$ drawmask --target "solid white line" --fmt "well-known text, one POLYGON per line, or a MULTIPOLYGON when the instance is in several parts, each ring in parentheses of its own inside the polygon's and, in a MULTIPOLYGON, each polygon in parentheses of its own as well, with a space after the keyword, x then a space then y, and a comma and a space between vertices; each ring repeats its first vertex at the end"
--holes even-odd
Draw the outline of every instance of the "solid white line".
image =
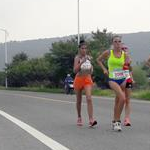
POLYGON ((77 102, 66 101, 64 100, 54 99, 41 97, 33 96, 22 94, 9 94, 7 95, 12 95, 24 97, 32 98, 36 99, 47 100, 57 102, 68 103, 75 104, 77 102))
MULTIPOLYGON (((50 101, 59 102, 66 103, 75 104, 76 102, 67 101, 63 100, 55 99, 40 97, 33 96, 22 94, 9 94, 12 95, 18 95, 19 96, 32 98, 37 99, 49 100, 50 101)), ((138 103, 146 104, 150 104, 150 101, 141 100, 131 99, 131 102, 138 103)), ((101 99, 99 100, 103 99, 110 100, 114 100, 114 98, 113 97, 109 97, 97 96, 92 96, 92 98, 101 99)), ((84 106, 86 103, 83 103, 84 106)), ((84 96, 85 98, 85 95, 84 96)))
POLYGON ((1 110, 0 111, 0 115, 1 115, 14 123, 27 132, 40 141, 47 146, 53 150, 69 150, 69 149, 57 142, 52 139, 39 131, 25 123, 10 115, 1 110))
MULTIPOLYGON (((62 100, 58 99, 54 99, 41 97, 33 96, 22 94, 12 94, 8 93, 10 94, 6 93, 8 95, 12 95, 16 96, 27 97, 36 99, 47 100, 55 102, 58 102, 72 104, 76 104, 76 102, 62 100)), ((110 100, 108 101, 112 100, 110 101, 114 100, 114 97, 110 97, 96 96, 92 96, 92 98, 95 98, 101 100, 110 100)), ((131 103, 139 103, 146 104, 150 104, 150 101, 142 100, 131 99, 131 103)), ((84 105, 87 103, 82 103, 84 105)), ((82 96, 85 97, 85 96, 86 95, 82 96)))

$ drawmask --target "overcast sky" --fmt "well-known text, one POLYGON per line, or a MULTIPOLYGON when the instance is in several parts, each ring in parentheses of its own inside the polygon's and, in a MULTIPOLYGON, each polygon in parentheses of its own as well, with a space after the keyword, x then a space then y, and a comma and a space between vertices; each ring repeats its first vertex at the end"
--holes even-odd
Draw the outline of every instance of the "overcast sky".
MULTIPOLYGON (((9 40, 26 40, 42 38, 46 38, 66 36, 68 35, 77 34, 77 0, 0 0, 0 28, 8 29, 7 30, 9 33, 9 40)), ((92 31, 96 31, 98 27, 101 31, 106 27, 109 32, 118 33, 127 33, 145 31, 150 31, 150 0, 80 0, 80 33, 89 33, 92 31)), ((4 32, 0 31, 0 42, 4 42, 4 32)))

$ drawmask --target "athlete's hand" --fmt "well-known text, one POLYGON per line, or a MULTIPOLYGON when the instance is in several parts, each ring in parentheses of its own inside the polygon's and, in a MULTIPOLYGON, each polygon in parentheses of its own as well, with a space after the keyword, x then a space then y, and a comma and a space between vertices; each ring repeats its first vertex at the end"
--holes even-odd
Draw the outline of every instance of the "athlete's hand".
POLYGON ((132 83, 135 84, 136 83, 135 80, 132 79, 132 83))
POLYGON ((104 75, 108 76, 109 74, 107 69, 104 69, 103 71, 104 75))

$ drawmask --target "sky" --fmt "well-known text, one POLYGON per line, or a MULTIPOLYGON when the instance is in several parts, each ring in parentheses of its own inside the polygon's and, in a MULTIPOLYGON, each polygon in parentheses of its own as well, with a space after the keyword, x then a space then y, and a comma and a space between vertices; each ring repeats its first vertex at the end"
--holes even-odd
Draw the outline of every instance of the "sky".
MULTIPOLYGON (((0 29, 6 29, 9 34, 7 41, 19 41, 35 39, 59 37, 77 34, 78 30, 77 4, 78 0, 0 0, 0 29)), ((79 0, 80 6, 80 33, 90 33, 99 29, 101 32, 105 27, 108 32, 117 33, 132 33, 146 31, 150 31, 150 16, 149 18, 150 10, 150 0, 79 0)), ((0 42, 4 42, 4 32, 0 30, 0 42)))

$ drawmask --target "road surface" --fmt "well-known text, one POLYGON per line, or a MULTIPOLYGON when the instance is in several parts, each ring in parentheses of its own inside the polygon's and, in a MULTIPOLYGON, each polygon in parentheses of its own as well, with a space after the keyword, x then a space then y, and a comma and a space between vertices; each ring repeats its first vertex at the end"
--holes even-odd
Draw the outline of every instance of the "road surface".
MULTIPOLYGON (((76 122, 75 95, 56 94, 42 93, 31 92, 9 91, 1 90, 0 93, 0 150, 150 150, 150 103, 145 101, 132 100, 132 116, 131 114, 132 127, 123 127, 123 132, 116 132, 112 131, 110 123, 112 119, 113 104, 114 104, 113 98, 99 97, 93 97, 94 111, 94 115, 98 122, 98 126, 94 128, 88 128, 88 118, 86 108, 86 104, 85 97, 83 97, 82 113, 84 121, 84 125, 81 127, 76 126, 76 122)), ((122 120, 124 116, 124 112, 122 118, 122 120)))

